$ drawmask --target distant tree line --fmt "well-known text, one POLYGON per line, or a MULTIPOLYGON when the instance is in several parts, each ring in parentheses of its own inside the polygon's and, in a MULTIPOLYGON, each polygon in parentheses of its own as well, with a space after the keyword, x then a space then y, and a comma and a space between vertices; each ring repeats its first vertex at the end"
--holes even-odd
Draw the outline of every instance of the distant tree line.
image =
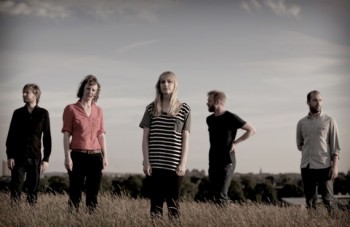
MULTIPOLYGON (((239 202, 251 201, 261 203, 269 203, 276 204, 284 197, 303 197, 304 195, 301 178, 300 174, 291 173, 289 174, 266 174, 262 173, 258 174, 245 174, 235 173, 228 193, 232 201, 239 202)), ((143 175, 139 174, 128 174, 122 175, 104 174, 101 186, 101 193, 110 193, 116 196, 127 196, 131 198, 149 198, 149 179, 143 175)), ((182 188, 182 199, 203 202, 209 201, 211 197, 210 182, 204 170, 200 171, 195 169, 191 171, 187 171, 182 188)), ((39 190, 43 193, 58 194, 68 193, 69 182, 67 174, 58 175, 48 176, 41 178, 39 190)), ((350 194, 350 171, 347 174, 340 172, 334 183, 334 194, 350 194)), ((0 191, 9 191, 10 177, 0 177, 0 191)))

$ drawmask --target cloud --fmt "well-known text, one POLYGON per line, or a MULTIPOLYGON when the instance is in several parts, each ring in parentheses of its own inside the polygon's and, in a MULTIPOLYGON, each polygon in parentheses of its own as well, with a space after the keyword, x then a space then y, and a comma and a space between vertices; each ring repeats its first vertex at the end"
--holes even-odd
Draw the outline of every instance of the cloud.
POLYGON ((66 9, 62 6, 57 5, 55 2, 48 1, 42 2, 44 1, 32 0, 21 2, 17 2, 10 0, 7 1, 4 1, 0 2, 0 12, 6 14, 16 16, 22 15, 25 16, 36 16, 40 17, 59 18, 64 18, 69 17, 70 13, 70 11, 66 9))
POLYGON ((88 0, 80 1, 62 0, 58 1, 52 0, 26 0, 19 2, 12 0, 0 1, 0 13, 13 16, 31 16, 53 18, 59 18, 64 19, 69 17, 83 15, 92 16, 98 19, 108 19, 114 16, 120 16, 125 19, 138 19, 149 22, 154 22, 158 20, 158 17, 156 13, 162 11, 162 9, 176 5, 178 1, 170 0, 127 0, 129 1, 121 0, 88 0))
POLYGON ((143 41, 135 43, 130 44, 121 48, 116 51, 119 53, 123 53, 128 52, 135 49, 146 46, 152 45, 159 42, 159 40, 145 40, 147 41, 143 41))
POLYGON ((244 0, 241 4, 241 8, 242 8, 250 13, 254 12, 255 11, 260 10, 264 8, 267 8, 276 14, 280 16, 289 16, 298 17, 300 13, 301 9, 301 7, 297 5, 293 4, 289 4, 289 5, 284 1, 286 0, 265 0, 261 1, 253 0, 244 0))

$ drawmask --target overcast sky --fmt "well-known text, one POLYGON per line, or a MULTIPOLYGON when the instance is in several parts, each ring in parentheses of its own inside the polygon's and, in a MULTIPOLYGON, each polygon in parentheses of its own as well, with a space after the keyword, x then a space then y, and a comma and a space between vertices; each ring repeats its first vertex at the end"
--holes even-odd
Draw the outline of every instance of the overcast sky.
POLYGON ((299 172, 301 154, 296 147, 296 125, 299 119, 307 115, 306 94, 311 90, 317 89, 321 92, 324 102, 323 111, 335 118, 339 126, 340 144, 342 151, 339 170, 346 173, 350 168, 350 102, 349 98, 350 76, 350 0, 324 0, 316 1, 294 0, 239 0, 235 1, 201 0, 172 1, 160 0, 88 0, 84 1, 72 0, 33 0, 15 1, 0 1, 1 50, 0 55, 0 101, 1 108, 0 129, 1 159, 6 159, 6 138, 13 111, 24 105, 21 95, 23 84, 36 83, 41 87, 42 95, 39 105, 50 112, 53 146, 49 171, 65 172, 62 127, 62 114, 65 106, 77 101, 76 94, 80 81, 88 74, 95 74, 103 85, 98 103, 104 110, 109 158, 108 172, 131 173, 142 173, 142 153, 141 149, 142 131, 138 126, 146 107, 155 97, 155 87, 159 74, 169 69, 178 75, 180 100, 190 105, 192 112, 192 127, 187 168, 207 171, 209 145, 206 118, 209 114, 206 105, 208 91, 214 89, 223 90, 227 96, 227 108, 257 128, 257 135, 237 146, 237 172, 244 173, 253 172, 284 173, 299 172))

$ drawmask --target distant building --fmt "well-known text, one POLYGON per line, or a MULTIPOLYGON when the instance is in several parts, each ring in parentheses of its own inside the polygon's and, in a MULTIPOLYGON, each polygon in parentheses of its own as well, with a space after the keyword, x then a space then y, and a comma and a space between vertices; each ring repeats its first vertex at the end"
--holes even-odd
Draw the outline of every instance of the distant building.
POLYGON ((3 160, 2 163, 2 176, 10 176, 11 174, 11 172, 7 165, 7 161, 5 160, 3 160))

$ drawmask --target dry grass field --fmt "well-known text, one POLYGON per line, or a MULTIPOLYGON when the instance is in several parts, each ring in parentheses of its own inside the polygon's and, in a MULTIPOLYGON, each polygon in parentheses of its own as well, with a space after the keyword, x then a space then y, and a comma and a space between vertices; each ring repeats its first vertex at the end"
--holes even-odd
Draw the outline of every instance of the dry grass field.
POLYGON ((58 226, 69 227, 78 226, 91 227, 102 226, 106 227, 113 226, 198 226, 203 227, 208 226, 237 226, 241 227, 262 226, 306 226, 310 227, 331 226, 339 226, 343 227, 350 226, 350 211, 338 211, 336 218, 331 218, 323 208, 317 215, 310 215, 306 210, 299 207, 281 207, 249 203, 243 204, 233 204, 229 207, 224 209, 217 207, 210 203, 185 202, 181 203, 181 222, 171 222, 165 215, 163 220, 152 221, 149 217, 149 201, 144 199, 135 200, 124 197, 113 198, 111 195, 99 195, 99 208, 92 214, 88 214, 83 211, 73 214, 67 212, 67 195, 40 195, 38 203, 35 207, 31 207, 22 202, 18 208, 14 209, 11 206, 8 194, 0 193, 0 227, 10 227, 14 226, 23 227, 37 227, 58 226))

